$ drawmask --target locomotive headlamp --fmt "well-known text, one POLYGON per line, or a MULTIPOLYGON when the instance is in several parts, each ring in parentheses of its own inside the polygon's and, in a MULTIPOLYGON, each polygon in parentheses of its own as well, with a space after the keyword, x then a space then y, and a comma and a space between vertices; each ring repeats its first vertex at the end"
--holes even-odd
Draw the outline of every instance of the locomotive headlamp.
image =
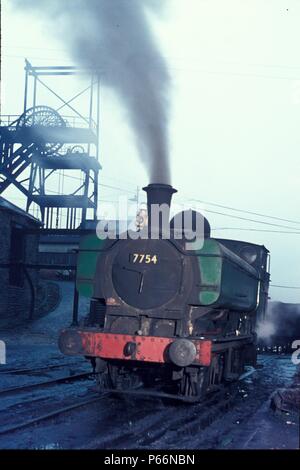
POLYGON ((191 364, 195 360, 197 352, 196 348, 193 342, 189 340, 185 339, 179 339, 171 343, 168 351, 170 360, 176 365, 180 367, 185 367, 191 364))
POLYGON ((106 305, 111 306, 118 306, 120 305, 115 298, 111 297, 108 297, 106 300, 106 305))
POLYGON ((69 329, 61 332, 58 343, 60 351, 64 354, 69 355, 76 355, 83 352, 82 340, 80 334, 75 330, 69 329))

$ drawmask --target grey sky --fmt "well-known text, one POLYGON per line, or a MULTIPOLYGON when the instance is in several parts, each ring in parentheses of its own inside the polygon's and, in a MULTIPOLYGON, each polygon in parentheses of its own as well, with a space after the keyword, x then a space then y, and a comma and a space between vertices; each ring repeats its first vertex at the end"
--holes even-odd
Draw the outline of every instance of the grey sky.
MULTIPOLYGON (((172 184, 178 189, 177 201, 193 198, 282 218, 299 221, 298 225, 229 211, 206 205, 206 209, 291 227, 291 231, 300 231, 299 196, 300 175, 299 170, 300 136, 300 57, 298 51, 300 36, 300 2, 295 0, 170 0, 160 20, 152 15, 150 20, 161 49, 167 59, 172 80, 170 136, 171 152, 172 184)), ((2 113, 18 113, 22 110, 24 57, 28 57, 34 64, 70 64, 69 52, 63 43, 48 33, 48 24, 35 16, 10 10, 10 0, 2 0, 2 113)), ((101 92, 101 144, 102 182, 135 191, 137 185, 142 186, 148 183, 147 176, 138 158, 134 138, 127 124, 125 112, 110 89, 102 87, 101 92)), ((266 245, 271 252, 272 283, 300 287, 299 243, 300 235, 294 234, 242 231, 233 228, 288 231, 288 229, 231 218, 207 212, 212 228, 232 228, 213 232, 213 236, 243 239, 266 245)), ((300 302, 300 290, 271 288, 272 300, 300 302)), ((103 200, 115 200, 120 193, 103 187, 100 196, 103 200)), ((7 194, 21 205, 20 194, 15 191, 7 194)), ((72 90, 62 82, 59 89, 68 96, 72 90)))

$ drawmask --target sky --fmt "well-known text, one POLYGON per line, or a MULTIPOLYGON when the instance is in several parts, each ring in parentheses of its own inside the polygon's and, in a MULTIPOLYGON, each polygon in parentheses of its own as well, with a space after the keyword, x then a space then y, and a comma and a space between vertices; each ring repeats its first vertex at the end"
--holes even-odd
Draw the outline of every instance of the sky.
MULTIPOLYGON (((153 15, 149 17, 157 43, 168 64, 172 82, 170 89, 171 113, 169 132, 172 185, 179 191, 173 201, 194 204, 192 200, 206 201, 202 208, 210 222, 215 237, 239 239, 265 245, 271 252, 271 279, 273 284, 300 288, 299 242, 300 238, 299 192, 300 180, 299 164, 300 144, 300 57, 298 47, 300 39, 300 2, 295 0, 162 0, 167 5, 160 17, 153 15), (212 205, 224 206, 247 212, 241 212, 212 205), (259 213, 264 216, 253 215, 248 212, 259 213), (295 222, 282 221, 274 218, 285 219, 295 222)), ((22 113, 24 84, 24 57, 28 58, 34 65, 74 65, 70 52, 60 35, 55 36, 45 20, 31 13, 12 8, 12 0, 2 0, 2 47, 1 114, 18 114, 22 113)), ((120 194, 134 195, 137 189, 148 184, 148 176, 139 159, 133 136, 121 104, 111 89, 101 86, 100 117, 100 161, 103 168, 100 175, 100 201, 116 201, 120 194)), ((300 303, 300 289, 270 287, 271 300, 300 303)), ((84 79, 71 81, 61 79, 59 83, 53 83, 66 98, 84 87, 84 79)), ((22 195, 16 190, 11 190, 2 195, 23 206, 22 195)), ((40 100, 48 98, 41 95, 40 100)))

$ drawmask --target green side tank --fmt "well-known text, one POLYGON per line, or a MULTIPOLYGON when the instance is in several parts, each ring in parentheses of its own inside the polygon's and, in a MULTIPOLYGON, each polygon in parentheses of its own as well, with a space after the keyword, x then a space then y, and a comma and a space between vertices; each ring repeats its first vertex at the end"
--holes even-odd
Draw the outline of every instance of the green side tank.
MULTIPOLYGON (((223 308, 245 312, 255 310, 258 304, 260 284, 259 271, 217 240, 209 237, 204 242, 203 247, 199 250, 186 253, 182 252, 182 257, 190 257, 194 270, 197 274, 194 278, 191 294, 191 298, 187 299, 187 303, 195 304, 217 308, 223 308)), ((108 242, 101 240, 93 233, 82 238, 80 244, 77 267, 77 288, 80 294, 89 297, 93 297, 95 283, 100 281, 95 275, 99 255, 105 256, 108 244, 112 249, 114 244, 119 244, 117 240, 108 242)), ((174 249, 178 249, 174 243, 174 249)))
POLYGON ((98 238, 96 234, 89 234, 82 237, 80 241, 78 257, 77 262, 77 268, 76 283, 77 289, 80 295, 87 297, 93 297, 94 288, 94 284, 96 281, 95 276, 98 258, 103 250, 105 241, 98 238))
POLYGON ((197 251, 197 256, 200 273, 200 284, 198 287, 198 299, 200 305, 211 306, 215 308, 227 308, 235 310, 250 311, 254 310, 258 304, 259 281, 259 276, 257 270, 241 258, 227 248, 215 239, 210 238, 205 240, 204 244, 202 249, 197 251))

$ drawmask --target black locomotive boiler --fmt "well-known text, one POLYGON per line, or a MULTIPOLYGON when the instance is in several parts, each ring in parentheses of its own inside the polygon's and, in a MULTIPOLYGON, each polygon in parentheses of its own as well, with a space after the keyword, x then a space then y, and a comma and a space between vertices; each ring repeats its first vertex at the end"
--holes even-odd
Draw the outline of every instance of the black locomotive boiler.
MULTIPOLYGON (((207 393, 220 387, 223 383, 237 379, 243 372, 246 365, 256 365, 256 319, 264 314, 268 296, 269 277, 268 270, 268 251, 265 247, 241 241, 215 239, 210 236, 210 225, 204 217, 204 240, 201 244, 197 235, 187 243, 186 236, 178 237, 178 220, 186 220, 181 212, 170 221, 169 234, 167 239, 160 221, 155 228, 155 237, 143 236, 133 238, 119 235, 116 239, 99 239, 96 234, 85 235, 81 240, 77 268, 77 288, 80 294, 90 297, 90 312, 82 325, 69 327, 61 332, 59 342, 60 350, 66 355, 81 355, 90 359, 96 370, 99 388, 112 390, 122 393, 143 393, 177 397, 186 401, 198 401, 207 393)), ((169 210, 172 195, 175 191, 171 186, 162 184, 151 184, 144 189, 147 193, 148 214, 155 204, 164 204, 169 210)), ((203 216, 192 211, 190 221, 203 216)), ((147 231, 155 226, 150 215, 147 231)))

